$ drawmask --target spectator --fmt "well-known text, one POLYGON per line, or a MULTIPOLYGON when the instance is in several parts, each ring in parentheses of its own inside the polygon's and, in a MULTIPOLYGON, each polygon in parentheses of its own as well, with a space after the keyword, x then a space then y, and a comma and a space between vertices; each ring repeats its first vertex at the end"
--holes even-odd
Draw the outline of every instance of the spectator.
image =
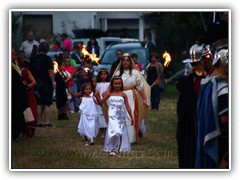
POLYGON ((50 35, 49 34, 47 41, 49 45, 49 52, 58 52, 59 50, 59 48, 57 44, 53 42, 53 37, 50 35))
POLYGON ((37 96, 38 106, 38 114, 37 123, 42 122, 37 126, 44 127, 50 127, 54 126, 50 123, 50 118, 51 110, 50 106, 52 105, 53 89, 56 85, 54 78, 55 77, 53 68, 53 64, 52 59, 48 56, 46 55, 49 49, 49 47, 48 43, 44 42, 39 45, 38 49, 38 53, 35 59, 35 60, 30 62, 30 69, 37 83, 35 90, 37 96))
POLYGON ((63 49, 63 60, 66 60, 64 59, 69 58, 70 60, 70 65, 74 67, 76 67, 76 62, 73 58, 72 60, 70 55, 70 51, 67 49, 63 49))
POLYGON ((117 60, 114 62, 113 63, 111 67, 110 74, 111 72, 111 76, 114 74, 115 70, 119 64, 123 55, 122 49, 121 51, 120 49, 116 51, 117 60))
MULTIPOLYGON (((70 66, 70 58, 66 58, 64 62, 64 70, 68 72, 72 78, 75 77, 75 71, 76 71, 75 67, 70 66)), ((68 102, 68 109, 70 113, 74 113, 72 105, 73 102, 75 112, 78 112, 79 109, 77 103, 78 103, 78 99, 73 96, 72 97, 70 102, 68 102)), ((69 85, 71 89, 74 92, 72 93, 77 93, 77 87, 76 80, 72 79, 69 83, 69 85)))
MULTIPOLYGON (((32 122, 31 126, 35 127, 36 126, 37 114, 37 100, 34 93, 34 87, 36 86, 36 82, 31 72, 29 71, 28 66, 29 61, 27 59, 23 58, 19 59, 19 66, 21 70, 21 74, 23 79, 23 83, 27 90, 28 102, 29 106, 30 106, 32 113, 34 117, 34 122, 32 122)), ((23 55, 18 55, 21 56, 23 55)))
POLYGON ((133 60, 135 64, 139 71, 142 71, 142 64, 138 62, 137 63, 138 57, 139 56, 135 53, 133 53, 132 52, 131 57, 133 60))
POLYGON ((81 58, 82 54, 80 48, 81 45, 79 44, 81 43, 74 45, 73 49, 73 53, 71 55, 71 59, 75 60, 77 64, 80 64, 81 62, 81 58))
POLYGON ((18 65, 16 64, 17 60, 16 50, 12 48, 12 100, 12 115, 11 113, 12 121, 11 127, 12 139, 13 141, 16 140, 21 133, 28 138, 28 137, 32 137, 34 134, 35 129, 31 126, 28 126, 33 123, 34 123, 34 117, 33 117, 31 109, 29 107, 27 93, 27 91, 24 85, 22 80, 21 71, 18 65))
POLYGON ((70 39, 69 39, 67 34, 66 33, 62 33, 61 37, 62 41, 62 48, 63 50, 66 49, 70 52, 72 52, 72 43, 70 39))
POLYGON ((29 59, 30 59, 30 56, 32 52, 33 46, 33 45, 37 45, 38 47, 39 43, 39 42, 35 40, 34 39, 34 34, 31 30, 30 32, 28 32, 27 38, 28 39, 23 42, 22 43, 20 47, 19 51, 22 51, 22 49, 25 53, 26 58, 29 59))
POLYGON ((58 62, 59 70, 55 75, 56 87, 56 104, 58 111, 58 120, 69 120, 68 115, 67 117, 67 113, 68 105, 67 107, 68 101, 68 86, 69 82, 71 79, 71 75, 65 70, 64 69, 64 62, 62 61, 60 61, 58 62))
POLYGON ((92 38, 88 41, 87 46, 87 50, 90 54, 94 55, 95 53, 97 57, 99 57, 100 51, 99 52, 99 47, 98 43, 95 38, 92 38))
POLYGON ((151 106, 152 110, 159 110, 160 96, 160 91, 161 85, 160 81, 162 81, 162 78, 159 82, 158 77, 160 77, 162 72, 163 72, 163 67, 161 63, 157 61, 158 57, 156 53, 152 53, 150 56, 150 62, 147 66, 145 72, 146 79, 148 83, 151 88, 151 106))

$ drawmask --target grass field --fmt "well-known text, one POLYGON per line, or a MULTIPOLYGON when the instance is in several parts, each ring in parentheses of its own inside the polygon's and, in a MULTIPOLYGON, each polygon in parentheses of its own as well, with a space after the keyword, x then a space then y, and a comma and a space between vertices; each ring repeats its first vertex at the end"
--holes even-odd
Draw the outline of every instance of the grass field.
POLYGON ((95 145, 85 147, 83 142, 77 131, 77 127, 79 120, 79 113, 69 114, 70 120, 66 121, 60 121, 56 120, 57 112, 54 104, 52 108, 51 120, 55 127, 56 128, 37 128, 35 136, 31 139, 25 139, 20 136, 16 142, 12 143, 11 150, 11 168, 14 169, 103 169, 117 169, 121 168, 128 169, 137 169, 141 168, 162 169, 178 168, 176 136, 176 125, 177 121, 176 114, 176 110, 177 92, 174 85, 168 85, 165 91, 161 96, 160 109, 158 112, 154 111, 149 111, 145 120, 145 124, 147 131, 142 139, 132 145, 132 151, 127 153, 122 153, 120 157, 110 157, 109 154, 104 152, 103 149, 104 140, 99 135, 95 141, 95 145))

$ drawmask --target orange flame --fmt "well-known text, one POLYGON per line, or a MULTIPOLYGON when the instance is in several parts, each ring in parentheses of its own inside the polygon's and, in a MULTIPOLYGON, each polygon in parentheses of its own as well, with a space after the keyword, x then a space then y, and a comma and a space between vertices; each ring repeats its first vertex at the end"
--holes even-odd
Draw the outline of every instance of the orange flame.
POLYGON ((88 73, 89 69, 90 70, 87 66, 86 68, 85 66, 84 71, 88 73))
POLYGON ((85 59, 86 56, 90 56, 88 57, 92 60, 90 61, 95 61, 98 65, 100 61, 100 57, 99 59, 96 54, 91 54, 86 50, 86 46, 84 44, 82 50, 83 51, 81 51, 84 56, 85 59))
POLYGON ((166 51, 165 51, 163 55, 164 60, 165 58, 164 67, 168 67, 171 61, 171 57, 169 53, 166 51))
POLYGON ((55 73, 59 72, 58 65, 59 64, 55 61, 53 61, 54 73, 55 73))

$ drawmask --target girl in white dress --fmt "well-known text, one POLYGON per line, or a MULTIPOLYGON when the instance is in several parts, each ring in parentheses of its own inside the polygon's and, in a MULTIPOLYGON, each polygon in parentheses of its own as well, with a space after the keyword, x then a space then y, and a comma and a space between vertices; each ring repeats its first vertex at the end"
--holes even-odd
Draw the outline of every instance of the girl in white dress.
POLYGON ((78 131, 85 141, 85 146, 94 144, 94 138, 96 137, 98 130, 97 132, 96 126, 98 113, 97 112, 96 104, 98 104, 97 100, 93 96, 89 95, 92 93, 92 89, 91 84, 87 83, 82 85, 81 89, 83 96, 84 97, 79 98, 78 105, 79 105, 79 109, 80 115, 81 113, 80 120, 78 126, 78 131))
MULTIPOLYGON (((97 77, 97 81, 96 90, 98 90, 99 91, 100 99, 103 99, 103 93, 105 93, 108 88, 110 84, 110 79, 108 70, 104 68, 102 68, 99 72, 97 77)), ((103 111, 101 106, 98 106, 98 123, 102 139, 103 137, 104 139, 105 129, 107 128, 106 117, 104 117, 103 111)))
POLYGON ((122 92, 123 90, 123 83, 121 77, 116 76, 112 78, 110 86, 110 91, 108 91, 105 95, 102 100, 97 100, 104 104, 108 98, 109 100, 109 105, 108 114, 109 118, 107 130, 105 138, 104 149, 104 151, 109 152, 110 152, 110 155, 114 156, 118 155, 119 152, 122 152, 131 151, 131 146, 128 134, 126 123, 126 109, 129 114, 131 118, 131 125, 133 125, 134 121, 130 107, 129 108, 128 98, 126 94, 122 92))

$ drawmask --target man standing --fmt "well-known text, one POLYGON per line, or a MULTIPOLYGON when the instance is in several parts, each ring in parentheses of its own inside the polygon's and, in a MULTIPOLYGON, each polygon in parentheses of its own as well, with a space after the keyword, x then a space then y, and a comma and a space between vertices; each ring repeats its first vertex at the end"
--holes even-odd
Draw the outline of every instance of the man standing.
POLYGON ((73 51, 72 43, 70 39, 69 39, 67 34, 66 33, 62 33, 61 37, 62 41, 62 48, 63 50, 66 49, 71 52, 73 51))
POLYGON ((28 59, 30 59, 30 56, 32 52, 33 46, 33 45, 37 45, 38 47, 39 43, 39 42, 35 40, 34 39, 34 33, 31 31, 30 31, 27 36, 27 40, 23 42, 22 43, 20 47, 19 51, 24 51, 25 53, 25 57, 28 59))
POLYGON ((112 65, 111 68, 110 72, 111 70, 110 74, 111 72, 111 76, 114 74, 115 70, 120 62, 121 59, 123 55, 122 49, 121 51, 120 49, 116 51, 117 59, 112 65))
POLYGON ((178 152, 179 168, 195 168, 196 147, 197 139, 196 122, 197 124, 196 114, 197 100, 201 85, 201 80, 206 77, 207 73, 205 69, 204 70, 204 65, 206 60, 205 56, 210 55, 211 52, 204 51, 204 45, 194 44, 190 49, 189 54, 190 52, 190 62, 192 67, 192 71, 189 75, 181 77, 178 81, 177 88, 180 94, 178 99, 177 106, 177 115, 178 119, 177 126, 177 132, 176 136, 178 145, 178 152))
POLYGON ((30 62, 30 70, 32 73, 37 83, 35 90, 38 104, 38 116, 37 120, 38 124, 41 120, 42 121, 40 125, 39 123, 38 126, 45 127, 51 127, 52 125, 50 122, 50 106, 52 105, 53 89, 56 86, 54 72, 53 67, 53 63, 50 57, 46 55, 49 49, 49 44, 45 42, 41 42, 38 48, 38 53, 35 59, 35 60, 30 62))
POLYGON ((228 115, 229 110, 228 109, 228 49, 227 45, 224 47, 219 48, 215 53, 213 61, 214 70, 212 74, 202 81, 201 85, 201 89, 199 95, 197 105, 197 141, 196 164, 196 168, 228 168, 228 157, 229 149, 228 140, 229 136, 228 123, 229 122, 228 115))

